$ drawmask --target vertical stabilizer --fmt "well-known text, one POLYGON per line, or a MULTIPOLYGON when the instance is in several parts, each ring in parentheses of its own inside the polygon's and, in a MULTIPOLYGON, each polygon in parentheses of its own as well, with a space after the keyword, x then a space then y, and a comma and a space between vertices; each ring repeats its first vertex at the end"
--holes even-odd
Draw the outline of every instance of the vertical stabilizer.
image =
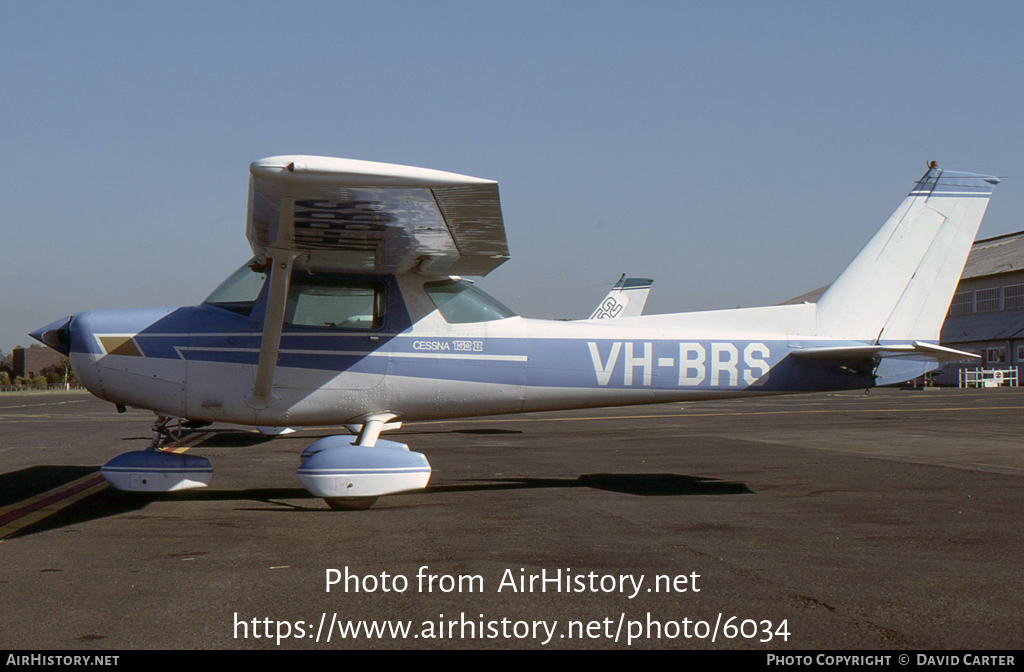
POLYGON ((914 340, 936 341, 992 192, 999 180, 992 176, 940 170, 934 163, 884 225, 820 299, 817 305, 818 336, 877 342, 914 340))
POLYGON ((627 278, 624 273, 606 297, 601 302, 589 319, 613 319, 639 316, 643 311, 653 280, 644 278, 627 278))

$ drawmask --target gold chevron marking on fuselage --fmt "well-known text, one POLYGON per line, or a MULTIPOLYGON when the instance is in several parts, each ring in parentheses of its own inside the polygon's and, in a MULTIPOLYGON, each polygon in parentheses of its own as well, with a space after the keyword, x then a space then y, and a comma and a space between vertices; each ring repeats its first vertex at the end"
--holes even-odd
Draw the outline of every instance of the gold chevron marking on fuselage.
POLYGON ((131 336, 99 336, 98 338, 106 354, 111 355, 118 355, 140 357, 143 355, 131 336))

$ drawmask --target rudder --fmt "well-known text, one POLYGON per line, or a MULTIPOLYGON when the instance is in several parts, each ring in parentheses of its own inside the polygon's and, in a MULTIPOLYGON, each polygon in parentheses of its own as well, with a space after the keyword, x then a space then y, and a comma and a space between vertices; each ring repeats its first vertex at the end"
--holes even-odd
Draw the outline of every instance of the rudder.
POLYGON ((900 206, 819 300, 817 304, 818 336, 880 343, 911 340, 936 342, 938 335, 992 192, 999 180, 993 176, 941 170, 933 163, 900 206))

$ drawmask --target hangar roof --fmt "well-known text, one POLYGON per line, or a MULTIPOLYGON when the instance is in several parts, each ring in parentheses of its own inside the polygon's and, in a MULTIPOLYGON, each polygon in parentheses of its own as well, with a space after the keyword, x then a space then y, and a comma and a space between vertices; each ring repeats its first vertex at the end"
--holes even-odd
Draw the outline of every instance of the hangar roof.
MULTIPOLYGON (((1024 270, 1024 231, 1023 231, 975 241, 960 279, 974 278, 1001 273, 1024 270)), ((797 304, 808 302, 816 302, 831 285, 826 285, 786 301, 778 305, 797 304)))
POLYGON ((973 313, 947 317, 941 330, 940 343, 960 343, 982 341, 1008 340, 1021 337, 1024 330, 1024 309, 1015 309, 981 313, 973 313))
POLYGON ((978 277, 1012 271, 1024 270, 1024 231, 1013 233, 977 241, 973 246, 960 279, 978 277))

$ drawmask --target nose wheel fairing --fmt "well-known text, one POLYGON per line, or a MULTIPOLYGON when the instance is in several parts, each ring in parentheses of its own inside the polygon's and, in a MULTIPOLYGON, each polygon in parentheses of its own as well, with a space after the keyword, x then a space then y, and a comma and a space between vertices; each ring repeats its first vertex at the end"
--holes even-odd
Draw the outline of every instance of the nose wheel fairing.
POLYGON ((143 450, 124 453, 108 461, 101 469, 101 474, 111 486, 118 490, 144 492, 167 492, 206 487, 212 478, 212 465, 208 459, 200 456, 171 453, 157 450, 143 450))

